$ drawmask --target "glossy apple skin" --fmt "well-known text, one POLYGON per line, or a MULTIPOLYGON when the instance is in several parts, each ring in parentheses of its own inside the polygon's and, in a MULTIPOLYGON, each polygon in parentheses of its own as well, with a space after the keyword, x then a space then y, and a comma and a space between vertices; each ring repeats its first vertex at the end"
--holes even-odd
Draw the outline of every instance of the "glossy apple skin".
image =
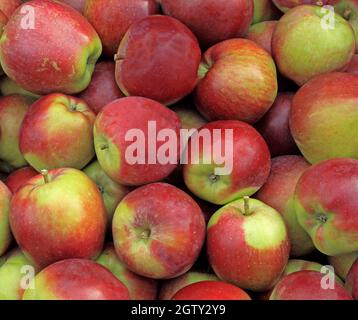
POLYGON ((202 46, 206 47, 211 46, 221 41, 226 40, 231 38, 244 37, 247 33, 249 27, 253 18, 253 4, 252 0, 228 0, 224 1, 208 0, 193 0, 189 1, 183 0, 160 0, 164 14, 169 15, 179 20, 189 27, 198 38, 202 46))
POLYGON ((203 56, 199 73, 201 78, 196 89, 196 104, 200 112, 209 120, 224 120, 224 119, 245 121, 251 124, 257 122, 268 110, 272 106, 277 94, 277 81, 276 68, 272 57, 262 48, 252 41, 244 39, 231 39, 220 43, 207 50, 203 56))
POLYGON ((190 271, 176 278, 170 280, 166 280, 161 286, 159 294, 159 300, 171 300, 176 293, 183 288, 194 283, 205 281, 219 281, 218 277, 212 274, 201 272, 194 271, 190 271))
POLYGON ((84 15, 97 31, 101 39, 103 46, 103 50, 106 55, 112 58, 117 51, 118 47, 126 32, 132 24, 154 14, 159 13, 159 7, 155 0, 87 0, 84 10, 84 15))
POLYGON ((354 263, 349 272, 347 276, 346 287, 347 289, 352 295, 355 300, 358 300, 358 259, 356 259, 355 263, 354 263))
POLYGON ((249 30, 247 37, 247 39, 253 41, 259 45, 263 48, 271 55, 272 55, 271 45, 273 32, 278 22, 278 21, 273 20, 271 21, 265 21, 252 25, 249 30))
POLYGON ((293 100, 290 118, 290 126, 292 135, 303 155, 311 163, 316 163, 327 159, 343 157, 358 158, 358 93, 356 89, 358 85, 358 76, 346 73, 329 73, 331 74, 322 75, 310 81, 298 91, 293 100))
MULTIPOLYGON (((108 176, 115 181, 121 184, 128 185, 140 185, 161 180, 170 174, 175 168, 177 164, 160 164, 158 161, 152 165, 147 161, 143 164, 138 163, 132 164, 126 160, 127 149, 134 143, 125 139, 127 132, 132 129, 138 129, 142 131, 145 138, 145 142, 149 141, 148 131, 149 121, 156 121, 157 132, 163 129, 170 129, 174 131, 178 140, 178 147, 180 136, 179 131, 181 126, 179 118, 174 112, 157 102, 146 98, 136 97, 130 97, 117 100, 107 105, 97 116, 94 127, 94 140, 96 153, 99 163, 108 176)), ((163 144, 163 142, 157 142, 156 155, 158 155, 158 150, 163 144)), ((147 142, 144 150, 147 155, 149 151, 147 142)))
POLYGON ((302 256, 312 252, 315 248, 309 235, 298 223, 294 206, 294 197, 296 185, 301 176, 310 166, 303 157, 293 155, 291 156, 283 156, 272 159, 272 164, 270 176, 265 184, 258 192, 255 197, 270 206, 276 209, 282 216, 286 224, 291 245, 291 250, 290 254, 295 257, 302 256))
POLYGON ((84 9, 86 0, 60 0, 58 1, 66 4, 72 7, 78 11, 82 14, 83 14, 84 9))
POLYGON ((196 260, 202 247, 205 236, 205 221, 200 208, 191 197, 176 187, 162 183, 154 183, 139 188, 133 191, 124 198, 117 208, 113 220, 113 239, 117 255, 130 270, 140 275, 156 279, 167 279, 177 277, 189 270, 196 260))
POLYGON ((241 288, 259 292, 263 292, 268 290, 273 287, 278 280, 285 267, 289 257, 290 246, 286 229, 283 219, 277 211, 258 200, 252 199, 249 200, 249 215, 244 215, 244 200, 240 199, 230 203, 217 211, 211 218, 208 224, 207 235, 207 251, 210 264, 218 277, 222 280, 235 284, 241 288), (255 234, 260 234, 260 237, 256 237, 255 234))
POLYGON ((358 251, 354 252, 341 255, 335 256, 329 256, 328 259, 329 263, 333 266, 335 271, 341 279, 345 280, 348 273, 353 264, 358 257, 358 251))
POLYGON ((322 277, 326 275, 316 271, 305 270, 292 273, 282 278, 275 287, 270 297, 270 300, 352 300, 350 295, 338 281, 335 281, 334 289, 322 289, 321 283, 322 277))
POLYGON ((244 196, 250 196, 260 189, 267 179, 270 171, 271 163, 269 150, 264 140, 252 126, 240 121, 221 120, 223 121, 210 122, 199 130, 199 134, 206 131, 210 133, 211 141, 210 147, 201 139, 199 139, 199 148, 195 148, 198 134, 194 135, 190 138, 188 145, 188 164, 184 164, 184 181, 189 190, 197 196, 202 199, 212 203, 222 205, 244 196), (233 135, 232 154, 233 160, 232 162, 233 166, 231 174, 217 176, 214 170, 220 167, 213 161, 212 152, 213 146, 220 143, 229 161, 230 154, 230 150, 225 150, 226 129, 232 130, 233 135), (205 159, 211 159, 211 163, 207 164, 203 163, 205 159), (220 130, 221 134, 218 136, 214 134, 215 130, 220 130), (194 162, 198 156, 199 163, 194 162))
POLYGON ((164 104, 172 104, 178 101, 190 93, 196 87, 198 76, 197 76, 201 55, 201 51, 198 43, 192 32, 178 20, 167 16, 153 15, 131 25, 120 44, 116 57, 116 79, 120 89, 127 96, 140 96, 150 98, 164 104))
POLYGON ((96 64, 91 81, 87 89, 79 94, 79 98, 83 99, 92 110, 97 114, 99 113, 104 106, 117 99, 124 97, 123 93, 120 90, 117 85, 115 78, 115 63, 110 61, 104 61, 96 64))
POLYGON ((44 178, 40 175, 36 176, 28 181, 13 197, 11 203, 10 224, 15 238, 20 247, 27 257, 38 266, 43 267, 59 260, 73 258, 82 258, 86 259, 95 258, 101 251, 104 239, 106 226, 106 215, 102 197, 95 183, 82 172, 75 169, 55 169, 48 172, 49 182, 45 183, 44 178))
POLYGON ((2 11, 8 19, 9 18, 17 8, 22 4, 21 0, 2 0, 0 4, 0 11, 2 11))
POLYGON ((12 238, 9 221, 10 207, 10 203, 12 195, 10 191, 4 183, 0 180, 0 257, 4 254, 10 245, 12 238))
POLYGON ((81 259, 67 259, 52 264, 38 273, 34 279, 35 289, 26 289, 23 296, 23 300, 130 300, 129 292, 125 285, 114 276, 109 270, 97 263, 92 261, 81 259))
POLYGON ((191 284, 183 288, 176 293, 172 299, 173 300, 251 300, 250 296, 243 290, 231 284, 225 282, 219 281, 204 281, 192 284, 191 284))
POLYGON ((346 72, 353 74, 358 75, 358 54, 355 54, 353 57, 346 70, 346 72))
POLYGON ((133 300, 155 300, 157 295, 158 281, 151 279, 142 277, 130 271, 120 260, 116 254, 113 244, 108 244, 105 248, 101 255, 97 258, 96 262, 102 265, 111 271, 127 288, 129 292, 130 298, 133 300))
POLYGON ((287 12, 288 10, 293 8, 297 6, 304 5, 314 5, 321 6, 331 4, 329 3, 333 1, 331 0, 272 0, 273 3, 283 12, 287 12))
POLYGON ((19 169, 13 172, 6 178, 5 183, 11 192, 14 194, 31 178, 39 174, 38 173, 38 172, 31 167, 27 166, 19 169))
POLYGON ((72 94, 82 91, 88 86, 96 62, 102 51, 101 42, 95 30, 81 14, 72 8, 53 1, 35 0, 24 4, 32 7, 35 11, 35 29, 23 28, 21 26, 24 16, 19 9, 11 16, 0 40, 0 60, 5 73, 20 86, 29 91, 39 94, 46 94, 57 92, 72 94))
POLYGON ((296 187, 295 198, 295 205, 296 213, 299 223, 309 234, 318 250, 327 255, 339 255, 352 252, 358 250, 358 218, 357 214, 358 203, 358 199, 356 195, 358 191, 358 160, 345 158, 324 161, 311 167, 301 176, 296 187))

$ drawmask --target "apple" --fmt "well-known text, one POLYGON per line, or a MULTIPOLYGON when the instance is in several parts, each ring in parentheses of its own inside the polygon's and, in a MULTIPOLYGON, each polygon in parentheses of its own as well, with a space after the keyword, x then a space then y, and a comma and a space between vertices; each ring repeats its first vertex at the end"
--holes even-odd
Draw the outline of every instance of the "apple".
POLYGON ((10 245, 12 238, 9 221, 10 207, 10 203, 12 195, 10 191, 4 183, 0 180, 0 257, 4 254, 10 245))
POLYGON ((58 1, 69 5, 78 11, 83 14, 84 9, 86 0, 60 0, 58 1))
POLYGON ((84 15, 97 31, 102 41, 104 54, 112 57, 117 51, 118 47, 126 32, 132 24, 142 19, 160 12, 159 11, 158 5, 155 0, 87 0, 84 9, 84 15))
POLYGON ((164 14, 169 15, 179 20, 188 26, 195 34, 198 38, 201 44, 205 47, 210 46, 227 39, 245 36, 253 18, 253 0, 228 0, 224 1, 210 0, 158 0, 161 4, 164 14))
POLYGON ((3 96, 11 95, 13 94, 17 94, 31 97, 32 98, 37 99, 41 97, 41 96, 25 90, 19 86, 12 80, 6 76, 3 76, 0 80, 0 91, 3 96))
POLYGON ((353 300, 349 294, 339 282, 335 280, 333 288, 329 288, 327 289, 322 286, 322 278, 326 275, 319 272, 306 270, 292 273, 282 278, 275 287, 270 297, 270 300, 353 300))
POLYGON ((357 214, 358 202, 357 194, 358 190, 358 160, 346 158, 335 159, 327 160, 313 166, 306 170, 300 178, 296 187, 295 198, 295 208, 297 217, 300 224, 309 234, 318 250, 327 255, 333 256, 358 251, 358 218, 357 214))
POLYGON ((358 93, 357 89, 358 83, 358 76, 346 73, 330 73, 317 77, 310 81, 298 91, 293 100, 290 118, 290 124, 291 132, 295 141, 305 158, 311 163, 316 163, 327 159, 343 157, 358 158, 358 93))
POLYGON ((279 9, 283 12, 287 12, 288 10, 293 8, 297 6, 305 5, 312 4, 310 5, 322 6, 330 4, 331 1, 332 3, 332 0, 272 0, 272 1, 276 6, 279 9))
POLYGON ((196 104, 200 112, 209 120, 239 120, 247 122, 251 124, 257 122, 269 109, 272 105, 277 95, 277 81, 276 68, 272 57, 262 48, 252 41, 244 39, 231 39, 220 43, 212 47, 206 51, 201 62, 199 74, 200 78, 196 91, 196 104))
POLYGON ((259 292, 267 291, 275 285, 288 262, 290 246, 285 224, 281 216, 277 211, 258 200, 246 197, 230 203, 218 210, 211 218, 208 224, 207 233, 207 252, 210 264, 217 276, 222 280, 235 284, 241 288, 259 292))
POLYGON ((67 259, 52 264, 38 273, 32 283, 35 287, 26 289, 23 296, 23 300, 129 300, 130 298, 128 290, 121 281, 120 281, 106 268, 95 262, 83 259, 67 259))
POLYGON ((15 168, 19 168, 26 165, 27 163, 19 149, 19 138, 21 125, 26 113, 34 100, 28 97, 17 95, 11 95, 4 97, 0 97, 0 133, 1 131, 0 140, 0 159, 5 162, 11 167, 15 168))
POLYGON ((115 63, 110 61, 103 61, 96 64, 90 84, 87 89, 79 94, 79 98, 83 99, 87 104, 96 114, 100 112, 103 107, 109 103, 124 96, 118 87, 115 78, 115 63))
POLYGON ((287 264, 285 269, 281 277, 297 272, 306 270, 310 271, 314 271, 321 272, 323 265, 320 264, 316 262, 303 260, 295 259, 290 259, 287 264))
POLYGON ((120 260, 117 256, 114 248, 113 244, 108 244, 105 248, 101 255, 97 258, 96 262, 102 265, 111 271, 127 288, 129 292, 130 298, 133 300, 155 300, 157 295, 157 290, 158 284, 156 280, 145 278, 138 275, 130 271, 120 260))
POLYGON ((294 94, 289 92, 280 92, 277 97, 272 107, 256 125, 257 130, 259 131, 267 143, 272 156, 288 155, 300 153, 299 152, 298 148, 291 134, 289 123, 290 116, 294 94))
MULTIPOLYGON (((3 32, 3 30, 8 20, 5 14, 0 10, 0 38, 3 32)), ((4 74, 3 73, 3 71, 1 65, 0 66, 0 75, 4 74)))
POLYGON ((346 288, 352 295, 355 300, 358 300, 358 260, 357 258, 355 262, 349 271, 348 276, 347 274, 346 288))
POLYGON ((180 276, 189 270, 197 259, 203 244, 205 236, 205 221, 200 208, 192 198, 184 192, 174 186, 163 183, 154 183, 139 188, 128 194, 120 203, 115 212, 113 220, 113 239, 117 255, 127 268, 136 273, 143 276, 156 279, 168 279, 180 276))
POLYGON ((198 129, 206 124, 207 124, 207 120, 196 110, 194 106, 185 102, 181 102, 176 104, 170 109, 172 110, 176 113, 181 121, 182 127, 182 129, 198 129))
POLYGON ((294 199, 296 184, 301 176, 310 166, 302 156, 288 155, 290 156, 282 156, 272 159, 272 164, 270 176, 264 186, 260 189, 256 195, 256 198, 275 209, 281 214, 286 224, 291 246, 291 256, 297 257, 306 255, 312 252, 315 248, 309 235, 298 223, 294 206, 294 199))
POLYGON ((265 21, 252 25, 249 30, 247 37, 249 40, 253 41, 259 45, 263 48, 271 55, 272 53, 271 47, 272 37, 275 28, 278 22, 279 21, 272 20, 274 21, 265 21))
POLYGON ((21 0, 1 0, 0 5, 0 11, 2 11, 8 19, 9 18, 10 18, 14 11, 22 4, 21 0))
POLYGON ((353 57, 346 70, 346 72, 353 74, 358 75, 358 54, 355 54, 353 57))
POLYGON ((197 76, 201 55, 201 51, 197 40, 191 31, 179 21, 173 18, 167 16, 153 15, 132 24, 120 44, 115 58, 116 62, 116 80, 122 92, 127 96, 139 96, 149 98, 168 105, 178 101, 190 93, 196 87, 198 76, 197 76))
POLYGON ((185 184, 190 191, 200 198, 212 203, 222 205, 244 196, 250 196, 260 189, 267 179, 270 171, 270 154, 267 146, 264 140, 252 126, 243 122, 234 120, 223 120, 221 121, 211 122, 201 128, 197 133, 190 137, 188 145, 188 163, 184 165, 183 171, 185 184), (216 159, 219 147, 222 152, 224 165, 219 164, 219 159, 216 159), (211 155, 216 153, 216 157, 211 155), (219 136, 216 132, 220 132, 219 136))
POLYGON ((322 11, 321 7, 309 5, 302 5, 289 10, 279 21, 274 31, 272 39, 272 48, 273 56, 280 72, 286 77, 292 80, 297 84, 301 86, 314 77, 325 73, 344 70, 351 60, 355 51, 355 36, 351 27, 347 21, 336 13, 333 13, 335 24, 332 28, 327 20, 326 22, 327 11, 322 11))
POLYGON ((21 5, 33 9, 25 16, 21 9, 16 11, 9 20, 0 39, 0 61, 5 73, 20 86, 26 90, 38 94, 47 94, 55 92, 60 92, 68 94, 73 94, 84 90, 90 82, 95 63, 101 54, 102 49, 101 42, 95 30, 81 14, 72 8, 54 1, 34 0, 21 5), (31 23, 31 12, 35 17, 31 23), (26 27, 23 26, 26 21, 26 27))
POLYGON ((335 271, 338 275, 338 276, 344 280, 345 280, 348 273, 353 264, 358 257, 358 251, 354 252, 336 256, 330 256, 328 257, 329 263, 333 266, 335 271))
POLYGON ((39 174, 38 173, 38 172, 31 167, 27 166, 19 169, 13 172, 8 176, 4 182, 12 193, 14 194, 31 178, 39 174))
POLYGON ((195 271, 190 271, 176 278, 170 280, 166 280, 162 285, 159 294, 159 300, 171 300, 176 293, 183 288, 194 283, 205 281, 219 281, 218 277, 213 274, 195 271))
MULTIPOLYGON (((139 185, 161 180, 167 176, 175 169, 178 161, 163 161, 166 159, 158 159, 162 155, 158 152, 168 144, 176 151, 179 144, 179 139, 180 121, 177 115, 172 111, 159 103, 147 98, 137 97, 127 97, 115 101, 105 106, 97 116, 94 127, 94 140, 96 153, 99 163, 107 175, 113 180, 121 184, 128 185, 139 185), (168 141, 166 145, 161 141, 156 141, 156 133, 162 130, 171 130, 175 135, 174 140, 168 141), (132 141, 128 133, 133 133, 132 141), (136 140, 136 143, 130 142, 136 140), (149 160, 150 157, 155 159, 149 160)), ((179 157, 179 152, 176 152, 175 156, 179 157)))
POLYGON ((265 21, 273 20, 279 18, 281 15, 281 13, 273 3, 272 0, 253 0, 254 6, 254 13, 253 17, 252 24, 256 24, 265 21))
POLYGON ((95 119, 95 115, 83 100, 70 96, 58 93, 54 93, 46 96, 38 100, 31 106, 22 123, 19 140, 19 144, 20 150, 27 162, 38 171, 45 169, 52 169, 66 167, 81 169, 88 164, 94 156, 93 135, 93 126, 95 119))
POLYGON ((203 281, 188 285, 177 292, 171 300, 251 300, 250 296, 243 290, 231 284, 220 281, 203 281))
POLYGON ((49 171, 43 170, 42 175, 38 175, 28 181, 13 197, 11 202, 10 221, 11 229, 18 244, 27 257, 37 266, 44 267, 59 260, 73 258, 82 258, 86 259, 95 258, 100 253, 104 240, 106 225, 106 213, 101 195, 95 183, 82 172, 76 169, 64 168, 49 171))

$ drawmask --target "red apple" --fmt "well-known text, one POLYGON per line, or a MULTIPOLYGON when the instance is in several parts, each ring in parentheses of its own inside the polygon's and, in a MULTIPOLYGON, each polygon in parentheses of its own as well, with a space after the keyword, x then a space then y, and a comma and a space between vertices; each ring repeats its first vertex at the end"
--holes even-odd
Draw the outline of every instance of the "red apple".
POLYGON ((299 6, 305 4, 309 4, 313 5, 322 6, 329 4, 333 1, 331 0, 272 0, 275 5, 283 12, 285 12, 297 6, 299 6))
POLYGON ((81 13, 83 13, 85 5, 86 0, 60 0, 58 1, 69 5, 81 13))
POLYGON ((113 238, 116 252, 121 261, 132 271, 140 275, 157 279, 167 279, 176 277, 188 271, 197 259, 203 244, 205 236, 205 222, 200 208, 190 196, 173 186, 162 183, 155 183, 138 188, 127 195, 121 202, 117 208, 113 220, 113 238))
POLYGON ((187 95, 194 89, 197 83, 197 76, 201 53, 197 40, 190 30, 184 25, 176 19, 166 16, 154 15, 133 24, 128 30, 119 47, 116 57, 116 80, 122 92, 127 96, 140 96, 150 98, 165 104, 173 104, 187 95))
POLYGON ((358 259, 356 259, 355 263, 354 263, 349 272, 347 276, 346 287, 347 289, 352 295, 355 300, 358 300, 358 259))
POLYGON ((179 119, 180 118, 183 130, 184 129, 198 129, 208 123, 207 122, 206 119, 202 117, 200 113, 195 109, 195 106, 190 103, 184 102, 180 102, 170 108, 178 115, 179 119))
POLYGON ((23 299, 26 300, 129 300, 130 298, 128 290, 111 272, 104 267, 92 261, 81 259, 69 259, 57 262, 49 266, 36 275, 34 279, 35 289, 29 288, 24 292, 23 299))
POLYGON ((95 258, 101 251, 105 235, 106 221, 106 213, 101 195, 95 183, 82 172, 75 169, 56 169, 49 172, 43 171, 43 175, 36 176, 28 181, 13 197, 11 202, 10 223, 15 239, 27 257, 38 266, 43 267, 60 260, 71 258, 95 258))
POLYGON ((273 59, 265 50, 255 43, 249 40, 243 39, 232 39, 220 43, 212 47, 205 52, 202 61, 199 74, 201 79, 196 90, 196 104, 199 110, 204 116, 210 120, 227 119, 234 120, 241 120, 250 123, 255 123, 267 112, 272 105, 277 95, 277 78, 275 65, 273 59))
POLYGON ((6 251, 10 245, 12 239, 9 221, 10 207, 10 203, 11 197, 12 195, 10 191, 4 183, 0 181, 0 256, 2 256, 6 251))
POLYGON ((13 172, 6 178, 5 183, 10 190, 13 194, 17 192, 28 180, 38 174, 37 170, 36 172, 32 167, 27 166, 19 169, 13 172))
POLYGON ((353 74, 358 75, 358 54, 355 54, 353 57, 346 70, 346 72, 353 74))
POLYGON ((22 3, 22 1, 20 0, 1 0, 0 3, 0 11, 1 11, 5 14, 7 18, 11 18, 10 17, 13 13, 22 3))
POLYGON ((252 25, 250 28, 248 33, 247 38, 248 39, 255 42, 256 43, 266 50, 271 56, 272 54, 271 48, 272 36, 275 28, 277 24, 277 21, 265 21, 252 25))
POLYGON ((357 251, 345 254, 336 256, 330 256, 328 257, 329 263, 333 266, 335 271, 339 277, 345 280, 348 273, 353 264, 358 257, 358 251, 357 251))

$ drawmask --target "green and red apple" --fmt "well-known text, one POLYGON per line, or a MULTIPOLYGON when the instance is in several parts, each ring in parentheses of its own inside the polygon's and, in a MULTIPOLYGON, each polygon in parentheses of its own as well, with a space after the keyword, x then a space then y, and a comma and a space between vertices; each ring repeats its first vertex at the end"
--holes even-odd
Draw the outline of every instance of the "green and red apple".
POLYGON ((352 295, 355 300, 358 300, 358 259, 356 259, 356 260, 349 271, 348 276, 347 274, 346 288, 352 295))
POLYGON ((3 96, 14 95, 12 94, 17 94, 25 96, 28 96, 32 98, 37 99, 41 97, 40 95, 35 94, 23 89, 7 76, 3 76, 0 80, 0 91, 3 96))
POLYGON ((335 271, 339 277, 345 280, 348 273, 353 264, 358 257, 358 251, 357 251, 349 253, 335 256, 329 256, 328 259, 329 263, 333 266, 335 271))
POLYGON ((254 13, 253 17, 252 24, 256 24, 265 21, 274 20, 280 17, 281 13, 273 3, 272 0, 253 0, 254 6, 254 13))
POLYGON ((271 21, 265 21, 258 23, 255 24, 250 27, 247 37, 249 40, 253 41, 263 48, 271 55, 272 55, 271 42, 272 44, 272 36, 278 21, 273 20, 271 21))
POLYGON ((0 257, 4 254, 9 247, 12 240, 12 238, 9 221, 10 207, 10 203, 12 195, 10 191, 6 185, 0 180, 0 257))
POLYGON ((31 178, 37 175, 39 173, 31 167, 27 166, 16 170, 11 173, 6 179, 4 182, 12 193, 14 194, 31 178))

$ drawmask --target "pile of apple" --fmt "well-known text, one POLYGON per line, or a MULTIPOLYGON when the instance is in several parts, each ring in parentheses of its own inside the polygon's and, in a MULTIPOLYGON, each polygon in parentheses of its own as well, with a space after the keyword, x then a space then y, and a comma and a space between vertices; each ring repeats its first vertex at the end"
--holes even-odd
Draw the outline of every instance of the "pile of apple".
MULTIPOLYGON (((358 299, 358 53, 358 0, 62 0, 0 0, 0 93, 0 299, 231 299, 235 300, 358 299), (178 134, 170 147, 178 148, 180 128, 210 131, 213 137, 209 147, 202 142, 195 157, 201 161, 188 163, 148 161, 137 163, 128 161, 126 154, 132 143, 127 138, 132 129, 142 130, 144 140, 150 140, 149 124, 155 122, 157 131, 169 129, 178 134), (232 172, 219 176, 216 170, 220 167, 211 156, 211 147, 226 140, 214 132, 232 130, 232 172)), ((162 136, 153 150, 146 144, 139 150, 149 158, 155 156, 169 143, 162 136)), ((192 136, 187 145, 189 151, 194 141, 192 136)))

